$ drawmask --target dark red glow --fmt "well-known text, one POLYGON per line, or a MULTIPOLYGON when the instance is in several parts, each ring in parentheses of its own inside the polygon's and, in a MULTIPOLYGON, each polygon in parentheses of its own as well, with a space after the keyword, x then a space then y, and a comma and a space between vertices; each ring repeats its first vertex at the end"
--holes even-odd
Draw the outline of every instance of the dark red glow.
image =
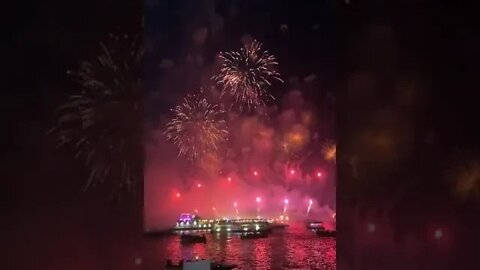
POLYGON ((375 232, 376 228, 376 225, 373 223, 368 223, 367 226, 367 230, 370 234, 371 233, 375 232))

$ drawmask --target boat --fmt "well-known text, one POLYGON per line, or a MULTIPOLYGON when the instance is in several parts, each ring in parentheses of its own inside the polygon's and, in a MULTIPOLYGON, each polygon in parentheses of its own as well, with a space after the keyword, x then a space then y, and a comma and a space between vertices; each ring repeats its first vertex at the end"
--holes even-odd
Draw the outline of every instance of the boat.
POLYGON ((320 230, 316 230, 316 235, 320 237, 336 237, 336 230, 328 230, 322 229, 320 230))
POLYGON ((257 232, 255 233, 248 233, 240 235, 240 238, 245 240, 246 239, 255 239, 264 238, 268 237, 268 233, 266 232, 257 232))
POLYGON ((226 219, 220 221, 214 225, 212 231, 219 233, 224 232, 232 232, 230 233, 239 232, 245 232, 243 233, 262 231, 270 231, 272 228, 271 224, 267 220, 259 219, 236 219, 232 220, 226 219))
MULTIPOLYGON (((183 213, 177 221, 174 227, 171 228, 171 230, 177 232, 194 231, 217 232, 215 233, 230 232, 253 232, 261 230, 270 230, 275 227, 273 223, 265 219, 255 218, 239 219, 241 218, 233 219, 224 218, 222 219, 203 219, 197 215, 192 215, 188 213, 183 213)), ((276 227, 282 227, 286 226, 282 224, 276 227)))
POLYGON ((306 226, 308 230, 309 229, 314 229, 312 230, 323 229, 324 227, 324 226, 323 222, 319 221, 310 221, 312 222, 308 222, 306 226))
POLYGON ((217 221, 215 220, 202 219, 200 216, 196 215, 192 215, 188 213, 184 213, 182 214, 181 214, 175 225, 171 230, 176 231, 189 231, 193 230, 200 231, 202 230, 209 231, 211 230, 213 226, 217 221))
POLYGON ((165 265, 165 270, 230 270, 238 267, 235 265, 229 264, 223 263, 225 262, 219 263, 211 262, 210 260, 206 259, 200 259, 197 257, 196 259, 192 260, 181 261, 177 264, 173 264, 171 260, 167 260, 166 267, 165 265))
POLYGON ((206 244, 206 236, 204 235, 199 236, 201 235, 186 234, 182 234, 181 237, 181 243, 184 244, 202 243, 206 244))

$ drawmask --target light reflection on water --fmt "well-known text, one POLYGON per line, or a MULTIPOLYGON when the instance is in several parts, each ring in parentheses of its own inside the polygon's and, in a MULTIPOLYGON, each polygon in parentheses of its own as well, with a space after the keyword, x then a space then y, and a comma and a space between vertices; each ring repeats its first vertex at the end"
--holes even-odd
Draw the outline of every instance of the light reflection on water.
MULTIPOLYGON (((238 270, 247 270, 256 269, 260 270, 267 269, 277 270, 286 269, 323 269, 327 270, 336 269, 336 243, 334 238, 320 238, 302 226, 293 226, 283 230, 273 231, 268 238, 241 240, 237 234, 229 234, 205 233, 207 237, 207 245, 202 244, 182 245, 178 236, 170 236, 163 238, 153 239, 154 251, 151 255, 156 257, 154 260, 158 263, 165 263, 165 259, 170 259, 174 262, 196 256, 203 258, 209 258, 215 261, 220 261, 224 260, 228 263, 232 263, 238 265, 238 270)), ((160 269, 164 265, 159 265, 160 269)))

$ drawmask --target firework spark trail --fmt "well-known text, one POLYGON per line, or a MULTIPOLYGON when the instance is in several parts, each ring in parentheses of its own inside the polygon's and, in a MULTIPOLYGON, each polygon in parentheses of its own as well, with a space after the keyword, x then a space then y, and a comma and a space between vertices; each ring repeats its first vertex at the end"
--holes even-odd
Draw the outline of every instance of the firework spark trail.
POLYGON ((57 122, 50 132, 56 134, 58 139, 57 147, 72 146, 75 150, 75 157, 83 160, 90 173, 84 190, 99 183, 114 179, 114 194, 125 187, 130 188, 140 179, 143 167, 141 163, 142 149, 141 143, 143 112, 141 105, 141 66, 144 52, 141 41, 138 36, 124 35, 119 36, 111 34, 105 42, 100 43, 100 53, 95 61, 89 62, 82 62, 78 71, 66 71, 78 80, 80 87, 79 91, 69 97, 68 101, 58 108, 59 116, 57 122))
POLYGON ((256 197, 257 209, 257 218, 260 218, 260 209, 261 197, 256 197))
POLYGON ((310 212, 313 202, 310 198, 309 203, 306 214, 308 215, 310 212))
POLYGON ((168 140, 172 141, 179 149, 179 156, 185 156, 190 160, 194 160, 200 158, 206 154, 216 153, 219 149, 220 145, 225 142, 228 138, 229 133, 227 129, 226 121, 222 118, 224 111, 220 109, 218 105, 209 103, 202 95, 202 91, 200 94, 188 94, 184 101, 173 110, 175 116, 168 124, 164 133, 168 140))
POLYGON ((234 202, 234 207, 238 218, 239 214, 237 202, 234 202))
POLYGON ((262 44, 255 40, 243 47, 238 51, 220 53, 220 57, 223 61, 219 74, 212 78, 222 87, 222 97, 228 94, 232 96, 234 100, 233 106, 237 106, 240 111, 246 110, 248 111, 264 104, 265 97, 275 98, 267 92, 267 88, 272 85, 273 80, 283 82, 279 73, 275 70, 278 65, 274 56, 267 51, 262 51, 262 44))

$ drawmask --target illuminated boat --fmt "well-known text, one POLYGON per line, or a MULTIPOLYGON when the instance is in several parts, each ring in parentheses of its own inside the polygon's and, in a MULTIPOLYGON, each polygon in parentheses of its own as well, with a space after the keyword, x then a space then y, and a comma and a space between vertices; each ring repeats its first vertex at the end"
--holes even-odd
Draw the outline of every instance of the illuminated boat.
POLYGON ((211 230, 213 226, 216 221, 215 220, 211 220, 203 219, 201 217, 194 215, 189 214, 187 213, 183 213, 185 214, 181 214, 179 219, 177 220, 176 225, 171 229, 175 231, 194 230, 211 230))
POLYGON ((320 229, 324 229, 324 225, 323 222, 319 221, 312 221, 307 223, 307 228, 310 229, 316 230, 320 229))
POLYGON ((230 219, 226 218, 220 219, 203 219, 196 215, 182 214, 171 231, 183 232, 184 231, 197 231, 226 232, 245 232, 268 231, 274 228, 282 228, 289 225, 281 223, 276 223, 269 220, 257 218, 251 219, 230 219))
POLYGON ((238 219, 230 220, 226 219, 220 221, 213 226, 213 231, 218 233, 221 232, 250 232, 265 231, 269 231, 272 229, 272 225, 268 221, 260 219, 238 219))

